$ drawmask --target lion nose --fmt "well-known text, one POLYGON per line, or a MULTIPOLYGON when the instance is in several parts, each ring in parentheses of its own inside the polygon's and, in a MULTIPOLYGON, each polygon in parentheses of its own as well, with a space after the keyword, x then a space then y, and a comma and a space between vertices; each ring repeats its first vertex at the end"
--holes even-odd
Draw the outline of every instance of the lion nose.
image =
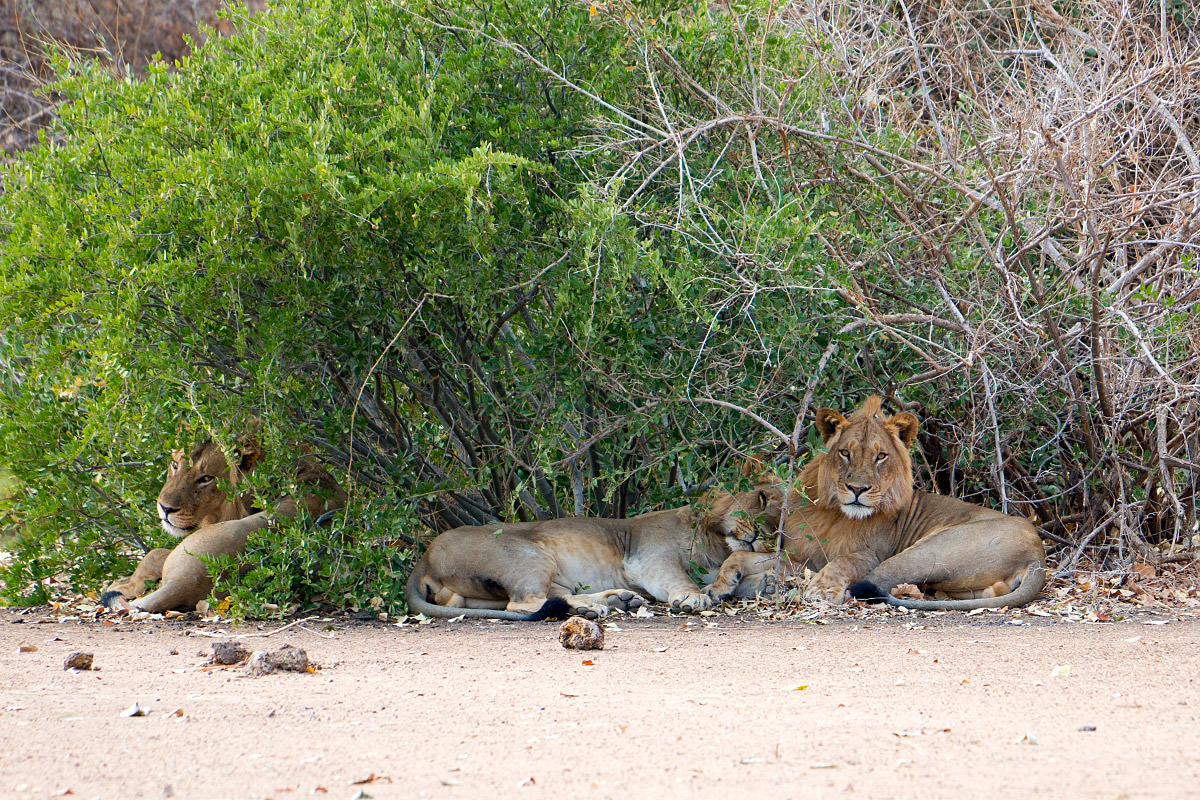
POLYGON ((849 484, 846 484, 846 488, 851 491, 854 495, 856 500, 860 496, 870 488, 869 486, 857 486, 849 484))
POLYGON ((162 516, 165 518, 171 514, 179 510, 179 507, 170 507, 163 504, 159 502, 159 506, 162 516))

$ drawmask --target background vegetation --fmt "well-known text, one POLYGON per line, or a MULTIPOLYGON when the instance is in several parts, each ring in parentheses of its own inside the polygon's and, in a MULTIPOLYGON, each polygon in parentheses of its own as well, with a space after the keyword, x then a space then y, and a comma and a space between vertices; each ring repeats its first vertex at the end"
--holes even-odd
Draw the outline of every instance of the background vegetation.
POLYGON ((352 608, 395 609, 415 542, 426 531, 490 519, 635 513, 734 479, 741 454, 772 457, 785 475, 806 457, 815 405, 851 406, 870 390, 922 415, 920 481, 936 489, 1036 517, 1065 571, 1086 560, 1120 570, 1136 559, 1174 558, 1195 536, 1200 365, 1196 304, 1196 32, 1183 5, 972 3, 933 7, 902 2, 678 4, 317 0, 234 17, 235 35, 209 39, 175 69, 152 63, 143 80, 119 80, 94 60, 61 56, 60 117, 41 145, 9 162, 2 178, 0 272, 0 450, 19 483, 3 510, 20 529, 15 558, 0 574, 9 601, 41 602, 55 575, 92 588, 143 547, 161 542, 151 511, 167 450, 210 434, 230 442, 250 414, 265 418, 269 460, 254 482, 267 500, 286 491, 289 457, 302 445, 316 451, 352 489, 353 507, 330 529, 285 528, 260 540, 233 598, 250 614, 322 599, 352 608))

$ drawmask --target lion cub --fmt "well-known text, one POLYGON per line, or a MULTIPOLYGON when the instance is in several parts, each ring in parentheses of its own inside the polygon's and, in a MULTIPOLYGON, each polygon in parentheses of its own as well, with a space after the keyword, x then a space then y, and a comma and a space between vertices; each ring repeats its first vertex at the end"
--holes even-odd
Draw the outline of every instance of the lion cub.
MULTIPOLYGON (((114 580, 101 595, 101 603, 108 607, 160 612, 170 610, 191 610, 210 593, 213 584, 209 571, 199 557, 238 556, 244 551, 248 536, 269 525, 271 515, 251 507, 251 493, 237 494, 240 478, 251 471, 261 458, 255 422, 250 432, 238 438, 232 465, 211 438, 189 453, 174 450, 166 479, 156 503, 161 525, 172 536, 183 540, 172 549, 156 547, 145 555, 132 575, 114 580), (147 582, 160 581, 157 590, 140 597, 147 582)), ((306 456, 296 462, 296 480, 304 489, 300 498, 287 498, 279 504, 277 515, 291 519, 297 517, 302 506, 312 518, 344 506, 348 496, 328 472, 306 456)))
POLYGON ((405 595, 411 612, 447 619, 460 616, 535 621, 575 614, 596 618, 613 609, 634 610, 648 597, 691 613, 709 608, 716 597, 751 596, 770 579, 765 572, 746 582, 737 566, 723 567, 730 553, 762 551, 767 547, 760 534, 774 532, 779 525, 782 491, 773 483, 764 483, 752 490, 735 494, 714 492, 706 514, 686 508, 652 512, 628 519, 577 518, 459 527, 438 535, 414 568, 405 595), (688 574, 690 563, 711 578, 708 588, 702 591, 688 574))

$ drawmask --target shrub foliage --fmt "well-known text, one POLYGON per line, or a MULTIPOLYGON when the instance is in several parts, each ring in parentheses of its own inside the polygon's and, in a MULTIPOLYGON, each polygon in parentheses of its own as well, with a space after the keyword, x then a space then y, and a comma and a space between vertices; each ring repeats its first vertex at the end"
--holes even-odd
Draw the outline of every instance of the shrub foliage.
POLYGON ((805 426, 813 405, 849 405, 870 389, 925 415, 924 481, 1038 515, 1058 542, 1121 556, 1146 550, 1146 520, 1169 516, 1149 537, 1178 540, 1195 521, 1195 446, 1182 422, 1196 412, 1195 361, 1171 318, 1130 333, 1095 309, 1115 296, 1087 278, 1117 243, 1053 260, 1029 236, 1029 222, 1059 201, 1052 185, 1029 190, 1016 208, 970 124, 946 131, 869 118, 848 100, 856 79, 831 43, 828 20, 779 17, 776 4, 461 2, 280 1, 260 15, 236 18, 237 35, 210 38, 176 68, 153 64, 142 81, 119 80, 88 61, 63 59, 61 118, 42 146, 9 163, 3 175, 0 317, 0 451, 19 484, 3 508, 21 528, 15 560, 0 573, 8 600, 42 601, 55 575, 92 588, 144 547, 162 543, 152 509, 167 451, 208 435, 230 443, 251 414, 264 418, 268 461, 253 482, 267 502, 286 491, 290 455, 311 448, 352 488, 352 508, 329 529, 280 528, 253 545, 250 572, 231 589, 248 613, 321 599, 350 607, 399 608, 403 574, 422 533, 461 524, 573 514, 622 515, 683 498, 714 481, 729 484, 739 454, 773 454, 787 473, 810 447, 805 426), (1184 390, 1149 416, 1119 418, 1097 370, 1134 367, 1144 341, 1184 390), (950 137, 953 158, 933 145, 950 137))

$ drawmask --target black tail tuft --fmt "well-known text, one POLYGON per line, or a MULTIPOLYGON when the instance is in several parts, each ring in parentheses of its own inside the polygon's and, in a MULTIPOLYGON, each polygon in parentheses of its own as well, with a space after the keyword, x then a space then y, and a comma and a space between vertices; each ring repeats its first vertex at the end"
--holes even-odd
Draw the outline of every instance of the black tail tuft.
POLYGON ((864 580, 852 584, 846 588, 851 597, 869 602, 885 602, 886 598, 885 594, 880 588, 870 581, 864 580))
POLYGON ((120 591, 107 591, 102 594, 100 598, 100 603, 103 607, 110 608, 114 608, 113 601, 119 599, 124 599, 120 591))
POLYGON ((536 611, 524 618, 528 621, 557 620, 567 618, 572 614, 572 609, 563 597, 559 597, 550 598, 536 611))

